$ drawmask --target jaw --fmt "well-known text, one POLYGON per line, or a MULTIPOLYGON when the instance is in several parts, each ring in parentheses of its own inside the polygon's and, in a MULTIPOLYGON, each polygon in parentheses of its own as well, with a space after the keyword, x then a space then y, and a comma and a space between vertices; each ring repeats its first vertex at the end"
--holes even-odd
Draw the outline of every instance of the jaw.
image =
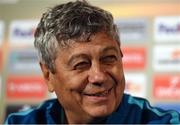
MULTIPOLYGON (((103 98, 95 97, 91 97, 91 94, 90 97, 82 94, 82 91, 78 90, 72 90, 71 93, 71 97, 73 98, 66 98, 66 101, 68 101, 68 105, 67 104, 65 110, 68 121, 68 123, 78 123, 76 124, 85 123, 91 123, 91 121, 93 121, 98 118, 98 119, 101 118, 105 117, 109 115, 116 110, 121 101, 123 95, 124 85, 124 79, 118 81, 121 81, 117 83, 109 93, 107 97, 103 98), (70 101, 67 100, 74 100, 75 103, 69 103, 70 101)), ((103 92, 102 96, 104 93, 106 96, 106 92, 103 92)), ((83 90, 82 88, 81 90, 83 90)))
POLYGON ((114 87, 108 90, 110 91, 107 93, 101 93, 105 95, 104 96, 100 95, 96 96, 95 94, 95 96, 89 95, 91 96, 86 95, 82 95, 83 101, 82 106, 83 110, 91 116, 95 118, 96 117, 104 117, 112 113, 117 107, 117 98, 116 94, 115 90, 116 92, 116 87, 114 87))
POLYGON ((65 109, 65 113, 68 121, 68 123, 73 124, 79 124, 92 123, 99 122, 96 120, 101 120, 105 117, 109 115, 114 111, 115 111, 120 102, 120 99, 117 100, 117 96, 114 94, 117 92, 115 92, 117 88, 113 88, 110 93, 109 96, 108 100, 100 101, 95 101, 95 102, 88 100, 89 99, 85 96, 81 95, 78 93, 76 93, 79 99, 80 97, 81 99, 81 104, 74 105, 70 108, 72 109, 65 109))

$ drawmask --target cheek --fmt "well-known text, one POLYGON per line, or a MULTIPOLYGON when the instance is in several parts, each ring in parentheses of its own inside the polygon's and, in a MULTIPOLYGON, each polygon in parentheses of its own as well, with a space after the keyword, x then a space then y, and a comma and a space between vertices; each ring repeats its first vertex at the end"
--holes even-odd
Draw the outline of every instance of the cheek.
POLYGON ((63 77, 61 75, 61 78, 57 80, 60 82, 55 84, 58 84, 55 86, 55 90, 57 94, 58 95, 60 96, 58 97, 64 100, 70 101, 74 99, 78 101, 80 101, 81 100, 80 95, 80 94, 83 90, 85 87, 87 82, 86 77, 86 75, 84 74, 78 74, 80 75, 74 74, 71 74, 67 75, 63 77))
POLYGON ((84 88, 85 84, 84 84, 86 80, 86 75, 85 73, 81 74, 75 73, 64 73, 64 75, 59 76, 59 79, 58 80, 61 85, 60 86, 61 88, 67 91, 72 91, 76 90, 76 91, 80 90, 84 88))
POLYGON ((124 74, 122 77, 118 82, 116 90, 116 93, 120 95, 124 92, 125 86, 125 81, 124 74))
POLYGON ((67 88, 71 89, 69 90, 73 92, 77 92, 81 93, 84 89, 86 86, 88 82, 87 79, 88 81, 87 76, 87 74, 86 73, 82 73, 80 74, 76 74, 72 75, 69 79, 70 79, 67 84, 67 88))
POLYGON ((112 70, 112 74, 117 83, 116 90, 115 89, 115 94, 118 99, 122 97, 119 96, 122 96, 124 92, 125 86, 125 81, 123 69, 121 63, 119 63, 119 64, 115 66, 112 70))
POLYGON ((61 104, 65 109, 74 110, 76 109, 81 101, 81 99, 80 95, 78 91, 79 91, 79 89, 77 85, 74 85, 74 83, 70 84, 72 83, 61 83, 61 85, 57 85, 55 89, 56 94, 58 99, 61 104))
POLYGON ((118 82, 121 81, 124 76, 123 68, 121 63, 119 63, 115 65, 111 70, 112 73, 115 78, 118 82))
POLYGON ((124 92, 125 86, 125 82, 124 75, 118 82, 117 86, 116 87, 114 95, 115 95, 116 101, 116 105, 118 106, 121 102, 124 92))

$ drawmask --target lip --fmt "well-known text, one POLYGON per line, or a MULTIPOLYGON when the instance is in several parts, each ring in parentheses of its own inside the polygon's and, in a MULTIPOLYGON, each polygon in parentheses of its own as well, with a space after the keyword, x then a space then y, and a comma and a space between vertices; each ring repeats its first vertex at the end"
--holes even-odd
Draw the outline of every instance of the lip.
POLYGON ((111 91, 113 87, 111 87, 111 88, 103 91, 92 93, 83 93, 83 95, 92 96, 102 96, 107 94, 111 91))
POLYGON ((87 99, 88 98, 89 101, 103 101, 107 100, 109 95, 110 95, 111 92, 114 87, 115 86, 111 87, 110 89, 95 93, 83 93, 83 97, 84 95, 87 99))

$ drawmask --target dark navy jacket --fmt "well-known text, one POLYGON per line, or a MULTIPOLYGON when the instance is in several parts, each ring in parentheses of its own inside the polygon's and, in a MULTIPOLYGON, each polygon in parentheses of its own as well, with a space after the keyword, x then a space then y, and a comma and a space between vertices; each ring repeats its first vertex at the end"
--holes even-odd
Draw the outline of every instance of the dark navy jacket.
MULTIPOLYGON (((180 115, 178 112, 170 110, 166 111, 158 108, 152 107, 150 105, 147 100, 140 98, 129 96, 131 95, 124 94, 122 101, 117 110, 110 115, 106 117, 106 119, 102 122, 104 123, 111 124, 115 123, 122 124, 133 124, 131 123, 142 124, 180 124, 180 115)), ((5 122, 5 124, 60 124, 65 123, 65 118, 64 111, 62 107, 59 103, 57 99, 53 99, 45 102, 37 108, 26 111, 25 112, 13 113, 9 115, 5 122)))

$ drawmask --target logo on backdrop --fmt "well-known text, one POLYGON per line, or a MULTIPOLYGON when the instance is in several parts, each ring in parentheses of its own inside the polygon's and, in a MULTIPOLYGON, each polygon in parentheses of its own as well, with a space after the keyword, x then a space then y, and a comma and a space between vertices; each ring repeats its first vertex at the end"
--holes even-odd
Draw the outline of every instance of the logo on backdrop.
POLYGON ((129 69, 131 70, 138 69, 136 70, 141 70, 145 68, 146 62, 146 50, 145 48, 141 48, 125 47, 127 48, 122 48, 123 56, 124 54, 122 61, 123 61, 123 65, 125 69, 126 71, 126 69, 129 70, 129 69))
POLYGON ((156 99, 172 99, 176 100, 180 99, 180 75, 156 75, 155 77, 154 75, 153 86, 153 94, 156 99))
POLYGON ((147 40, 148 34, 148 24, 146 19, 135 19, 131 18, 133 19, 123 19, 115 20, 115 22, 117 25, 118 29, 120 32, 120 38, 122 42, 143 42, 147 40))
POLYGON ((11 46, 33 46, 34 40, 34 34, 36 27, 38 23, 38 21, 34 20, 14 20, 16 21, 12 21, 10 25, 10 37, 9 39, 11 46))
POLYGON ((147 82, 145 74, 141 73, 125 73, 126 83, 125 92, 133 95, 134 96, 142 97, 146 97, 147 93, 146 93, 147 91, 146 90, 147 82))
POLYGON ((1 46, 3 41, 4 35, 4 22, 0 20, 0 46, 1 46))
POLYGON ((46 96, 47 88, 44 82, 43 78, 36 76, 25 76, 27 77, 19 76, 9 76, 9 77, 6 82, 6 94, 8 99, 16 100, 33 99, 44 99, 46 96))
POLYGON ((175 41, 180 42, 180 16, 173 16, 171 17, 159 17, 155 18, 154 25, 154 36, 156 41, 161 42, 165 41, 166 42, 170 42, 175 41))
POLYGON ((36 51, 33 49, 26 50, 24 49, 19 50, 21 49, 17 50, 14 50, 10 51, 8 66, 8 70, 10 74, 33 74, 31 73, 36 74, 40 74, 40 67, 38 61, 38 57, 36 51), (24 72, 25 71, 27 72, 24 72))
POLYGON ((156 71, 180 71, 180 45, 168 45, 164 46, 158 45, 159 46, 155 46, 153 52, 153 66, 156 71))

